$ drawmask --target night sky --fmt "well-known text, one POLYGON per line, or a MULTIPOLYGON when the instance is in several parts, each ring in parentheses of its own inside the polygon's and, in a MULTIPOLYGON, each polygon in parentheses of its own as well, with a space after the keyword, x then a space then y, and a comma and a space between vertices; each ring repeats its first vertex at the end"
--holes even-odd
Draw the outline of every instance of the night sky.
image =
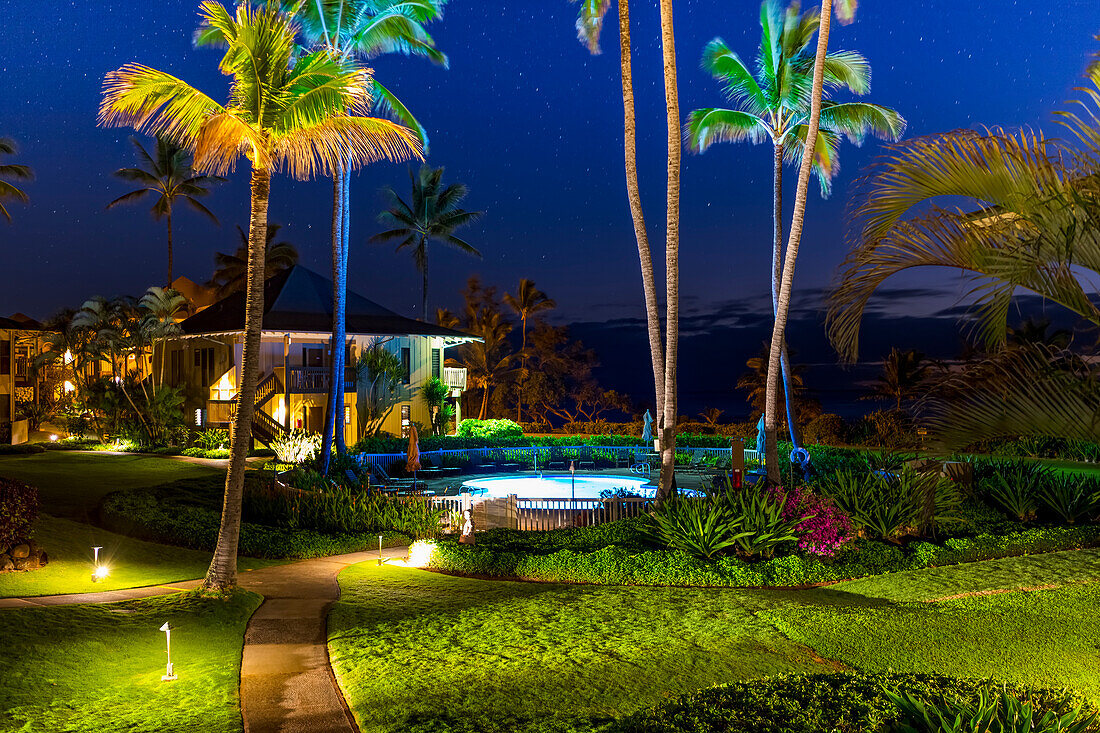
MULTIPOLYGON (((418 59, 390 56, 372 61, 377 76, 415 112, 431 136, 430 162, 470 187, 469 208, 486 210, 485 218, 463 235, 486 255, 480 262, 440 247, 431 252, 431 306, 457 307, 462 284, 472 273, 505 290, 527 276, 560 303, 554 320, 568 324, 601 354, 604 382, 642 394, 648 378, 636 249, 624 190, 617 22, 609 15, 601 56, 592 57, 575 39, 575 5, 562 0, 530 0, 507 7, 454 0, 432 32, 452 62, 448 71, 418 59)), ((94 122, 103 74, 133 60, 179 76, 221 100, 228 83, 217 71, 218 51, 191 48, 197 2, 32 3, 3 0, 5 23, 0 33, 0 133, 21 144, 17 161, 34 167, 30 206, 12 204, 14 224, 1 224, 0 315, 20 311, 41 318, 93 295, 137 294, 165 277, 164 231, 141 205, 104 212, 105 204, 130 189, 109 174, 135 162, 124 129, 98 129, 94 122)), ((873 65, 872 92, 865 99, 895 107, 908 119, 910 136, 980 125, 1033 126, 1057 133, 1049 114, 1071 95, 1100 27, 1099 1, 958 3, 939 0, 900 3, 866 0, 853 26, 834 26, 830 49, 859 49, 873 65)), ((741 412, 744 399, 731 390, 746 358, 758 350, 764 329, 770 250, 770 151, 766 146, 724 145, 684 158, 682 185, 681 278, 686 335, 683 360, 684 412, 710 404, 741 412)), ((823 202, 813 185, 796 281, 799 311, 790 337, 805 362, 832 360, 823 339, 815 306, 843 256, 843 213, 850 183, 879 147, 870 139, 862 149, 846 144, 832 199, 823 202)), ((418 317, 420 280, 408 255, 365 242, 377 230, 380 185, 408 188, 406 166, 379 164, 359 172, 352 185, 351 288, 397 311, 418 317)), ((659 250, 664 230, 665 132, 657 7, 653 1, 633 3, 633 32, 641 185, 651 237, 659 250)), ((718 85, 698 67, 702 46, 719 35, 744 57, 753 57, 760 37, 756 0, 678 0, 675 17, 682 111, 724 104, 718 85)), ((945 312, 967 288, 947 273, 930 273, 895 282, 873 325, 887 327, 869 342, 870 359, 891 343, 952 351, 956 345, 954 318, 945 312)), ((214 250, 232 251, 248 213, 247 181, 242 169, 205 202, 222 219, 220 229, 186 210, 176 218, 176 272, 201 282, 212 273, 214 250)), ((299 183, 280 176, 272 182, 271 218, 300 250, 303 263, 323 273, 329 268, 330 182, 299 183)))

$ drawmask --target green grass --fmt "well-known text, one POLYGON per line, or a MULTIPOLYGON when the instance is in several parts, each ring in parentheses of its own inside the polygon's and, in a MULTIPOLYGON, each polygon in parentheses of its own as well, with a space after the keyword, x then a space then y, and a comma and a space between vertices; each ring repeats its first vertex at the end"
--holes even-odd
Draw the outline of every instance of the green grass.
POLYGON ((829 667, 755 617, 756 596, 733 590, 575 586, 475 580, 387 566, 380 568, 366 563, 341 573, 342 600, 334 606, 329 622, 331 659, 362 731, 446 730, 447 723, 468 717, 477 731, 528 730, 544 718, 609 719, 659 702, 663 697, 722 682, 783 672, 827 671, 829 667))
POLYGON ((237 592, 225 600, 185 594, 105 606, 72 606, 0 612, 0 731, 120 731, 160 733, 166 731, 241 731, 238 685, 241 650, 246 622, 262 599, 254 593, 237 592), (165 638, 158 629, 166 620, 173 626, 172 651, 178 682, 161 682, 165 666, 165 638))
POLYGON ((356 566, 341 573, 342 600, 334 606, 329 623, 330 656, 349 704, 365 732, 427 731, 532 732, 580 730, 702 687, 780 673, 852 670, 942 673, 966 677, 991 677, 1038 686, 1069 687, 1100 702, 1100 668, 1095 661, 1100 642, 1100 584, 1084 585, 1100 578, 1100 550, 1082 550, 907 572, 802 591, 589 586, 478 580, 393 567, 356 566), (984 595, 931 603, 937 597, 1065 583, 1055 590, 984 595))
POLYGON ((103 496, 115 490, 153 486, 183 479, 214 476, 225 472, 184 461, 156 456, 126 455, 49 451, 45 453, 23 456, 0 456, 0 476, 21 480, 38 487, 42 512, 84 521, 92 519, 103 496))
MULTIPOLYGON (((45 549, 51 561, 46 567, 35 571, 0 574, 0 597, 19 597, 90 592, 153 585, 203 577, 211 560, 211 553, 180 548, 146 542, 120 535, 89 525, 43 515, 35 526, 35 538, 45 549), (92 584, 93 546, 101 546, 101 561, 110 568, 110 576, 99 582, 92 584)), ((278 561, 239 557, 238 568, 246 570, 277 564, 278 561)))

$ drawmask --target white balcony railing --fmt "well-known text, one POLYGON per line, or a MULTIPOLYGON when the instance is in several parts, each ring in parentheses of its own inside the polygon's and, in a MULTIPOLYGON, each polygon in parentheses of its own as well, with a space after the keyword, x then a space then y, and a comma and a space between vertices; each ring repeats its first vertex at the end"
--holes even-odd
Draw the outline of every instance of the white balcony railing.
POLYGON ((443 381, 450 389, 465 390, 467 385, 467 368, 459 368, 445 367, 443 370, 443 381))

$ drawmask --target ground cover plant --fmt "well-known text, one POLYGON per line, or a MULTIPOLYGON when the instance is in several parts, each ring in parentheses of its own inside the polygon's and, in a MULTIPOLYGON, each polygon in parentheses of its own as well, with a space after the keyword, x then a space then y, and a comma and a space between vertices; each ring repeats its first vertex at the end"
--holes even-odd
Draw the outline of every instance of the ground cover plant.
POLYGON ((262 599, 254 593, 239 591, 223 598, 188 593, 108 605, 85 605, 0 611, 0 677, 9 683, 0 686, 0 731, 102 731, 107 720, 112 730, 157 733, 164 731, 241 731, 238 691, 240 662, 245 626, 262 599), (166 621, 173 627, 172 658, 179 680, 169 685, 160 681, 165 669, 164 635, 157 630, 166 621))
MULTIPOLYGON (((887 575, 835 586, 801 590, 640 588, 503 582, 441 575, 394 567, 356 566, 341 574, 342 598, 330 615, 330 653, 341 685, 363 731, 563 731, 614 730, 660 733, 818 731, 816 714, 881 720, 888 708, 877 677, 838 677, 820 686, 800 682, 779 695, 776 680, 738 686, 738 695, 699 689, 784 673, 912 673, 995 679, 999 683, 1069 690, 1094 704, 1100 701, 1100 676, 1093 662, 1100 632, 1093 610, 1100 594, 1100 552, 1086 550, 887 575), (756 727, 691 727, 708 715, 733 719, 749 700, 756 727), (683 693, 690 696, 677 710, 649 714, 641 712, 683 693), (1036 580, 1065 587, 1043 591, 1018 591, 1036 580), (715 697, 706 710, 693 702, 715 697), (612 726, 612 719, 639 715, 612 726)), ((945 680, 941 689, 976 691, 972 683, 945 680)), ((926 678, 917 689, 935 689, 942 684, 926 678)), ((849 732, 880 730, 851 726, 849 732)))

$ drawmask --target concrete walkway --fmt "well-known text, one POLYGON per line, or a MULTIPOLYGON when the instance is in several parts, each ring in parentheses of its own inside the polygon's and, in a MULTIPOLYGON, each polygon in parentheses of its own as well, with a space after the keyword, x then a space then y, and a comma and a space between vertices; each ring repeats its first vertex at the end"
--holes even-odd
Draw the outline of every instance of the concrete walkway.
MULTIPOLYGON (((240 573, 239 586, 264 595, 264 601, 251 618, 246 629, 241 667, 240 698, 245 733, 357 733, 358 729, 342 695, 329 662, 327 643, 327 613, 340 594, 337 574, 346 567, 363 562, 377 562, 380 553, 372 551, 302 561, 240 573)), ((109 603, 193 590, 201 584, 201 579, 154 586, 92 593, 0 599, 0 610, 94 603, 109 603)), ((384 558, 405 558, 408 547, 397 547, 381 551, 384 558)))

